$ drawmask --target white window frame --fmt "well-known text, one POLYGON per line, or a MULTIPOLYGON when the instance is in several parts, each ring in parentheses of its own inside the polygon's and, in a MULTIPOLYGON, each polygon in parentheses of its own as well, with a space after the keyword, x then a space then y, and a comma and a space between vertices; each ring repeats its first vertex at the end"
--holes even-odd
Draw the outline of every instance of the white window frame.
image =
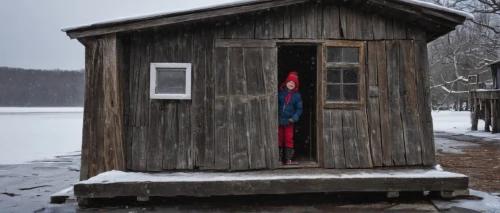
POLYGON ((151 63, 150 72, 150 99, 162 99, 191 100, 191 63, 151 63), (157 68, 170 68, 185 69, 186 76, 185 89, 186 89, 184 94, 156 94, 157 80, 157 68))

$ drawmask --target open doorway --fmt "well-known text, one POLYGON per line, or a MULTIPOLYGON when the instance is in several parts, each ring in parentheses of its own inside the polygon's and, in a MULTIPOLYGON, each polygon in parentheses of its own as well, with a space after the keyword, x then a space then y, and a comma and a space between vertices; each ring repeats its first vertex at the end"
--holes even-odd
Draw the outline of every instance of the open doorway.
POLYGON ((299 91, 301 95, 303 104, 303 112, 299 120, 294 127, 294 143, 295 155, 294 159, 299 161, 299 166, 317 165, 316 148, 317 144, 316 135, 316 98, 317 91, 316 87, 317 77, 317 45, 283 45, 278 47, 278 80, 279 84, 285 81, 289 72, 293 71, 297 71, 299 76, 299 91))

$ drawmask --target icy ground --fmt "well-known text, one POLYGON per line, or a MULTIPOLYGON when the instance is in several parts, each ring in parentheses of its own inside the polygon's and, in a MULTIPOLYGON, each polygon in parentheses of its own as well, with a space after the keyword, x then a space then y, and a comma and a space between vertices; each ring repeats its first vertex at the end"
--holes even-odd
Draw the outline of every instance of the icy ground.
MULTIPOLYGON (((15 108, 7 109, 0 108, 0 213, 21 212, 103 212, 99 209, 77 210, 76 203, 72 202, 62 205, 49 205, 51 195, 70 186, 78 181, 79 177, 82 113, 82 108, 47 109, 43 108, 15 108), (66 153, 62 157, 61 153, 66 153)), ((433 113, 436 136, 436 148, 446 150, 442 153, 460 153, 463 146, 477 146, 477 144, 455 140, 445 135, 452 135, 467 134, 491 139, 500 138, 500 134, 494 134, 481 132, 470 132, 469 112, 455 112, 443 111, 433 113)), ((472 191, 472 195, 483 197, 483 200, 453 200, 448 202, 440 201, 434 203, 442 210, 454 208, 473 208, 482 212, 500 212, 500 199, 497 194, 472 191)), ((380 212, 375 209, 385 208, 390 211, 398 208, 397 212, 417 212, 415 208, 430 208, 430 212, 437 212, 429 202, 424 202, 417 204, 395 204, 385 201, 381 203, 344 205, 337 208, 355 208, 350 212, 380 212), (405 208, 410 208, 410 210, 401 210, 405 208)), ((125 212, 160 212, 164 211, 177 212, 240 212, 241 208, 226 207, 227 211, 212 208, 207 204, 195 209, 176 206, 172 206, 165 209, 161 208, 153 209, 148 208, 108 209, 104 212, 120 213, 125 212)), ((330 205, 310 205, 302 206, 293 204, 289 206, 272 207, 264 212, 346 212, 330 205)), ((252 205, 246 205, 247 212, 258 212, 260 207, 252 205)))
POLYGON ((83 118, 83 108, 0 108, 0 164, 16 164, 25 163, 34 160, 40 160, 53 158, 54 156, 61 155, 81 150, 81 141, 83 118))
POLYGON ((466 111, 459 112, 457 111, 434 111, 432 112, 434 132, 443 132, 461 134, 494 139, 499 139, 500 143, 500 134, 493 134, 489 132, 484 132, 484 120, 479 120, 478 125, 478 131, 471 131, 470 112, 466 111))

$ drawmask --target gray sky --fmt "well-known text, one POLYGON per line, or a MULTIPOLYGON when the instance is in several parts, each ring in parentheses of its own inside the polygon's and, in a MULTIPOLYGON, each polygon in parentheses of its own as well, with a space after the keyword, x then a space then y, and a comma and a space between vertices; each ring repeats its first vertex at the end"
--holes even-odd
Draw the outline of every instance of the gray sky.
POLYGON ((40 69, 79 69, 84 68, 84 47, 76 40, 71 40, 60 29, 65 27, 86 24, 116 18, 192 8, 236 1, 234 0, 149 0, 145 1, 131 0, 14 0, 5 0, 0 3, 0 66, 40 69))

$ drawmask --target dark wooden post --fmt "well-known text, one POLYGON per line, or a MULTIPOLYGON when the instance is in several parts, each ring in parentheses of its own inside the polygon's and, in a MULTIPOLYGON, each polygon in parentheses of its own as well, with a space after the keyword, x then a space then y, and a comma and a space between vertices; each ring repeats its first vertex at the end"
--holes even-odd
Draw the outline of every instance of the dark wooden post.
POLYGON ((476 131, 478 130, 479 107, 479 100, 477 99, 473 99, 473 103, 474 103, 473 107, 474 107, 472 118, 472 125, 471 130, 476 131))
POLYGON ((498 130, 499 125, 498 127, 499 121, 498 116, 497 101, 496 99, 492 99, 491 102, 491 113, 492 121, 491 119, 492 129, 492 133, 496 133, 500 132, 498 130))
POLYGON ((489 128, 491 121, 490 107, 491 108, 490 100, 488 99, 485 100, 484 109, 484 122, 485 120, 484 131, 486 132, 490 132, 490 126, 489 128))

